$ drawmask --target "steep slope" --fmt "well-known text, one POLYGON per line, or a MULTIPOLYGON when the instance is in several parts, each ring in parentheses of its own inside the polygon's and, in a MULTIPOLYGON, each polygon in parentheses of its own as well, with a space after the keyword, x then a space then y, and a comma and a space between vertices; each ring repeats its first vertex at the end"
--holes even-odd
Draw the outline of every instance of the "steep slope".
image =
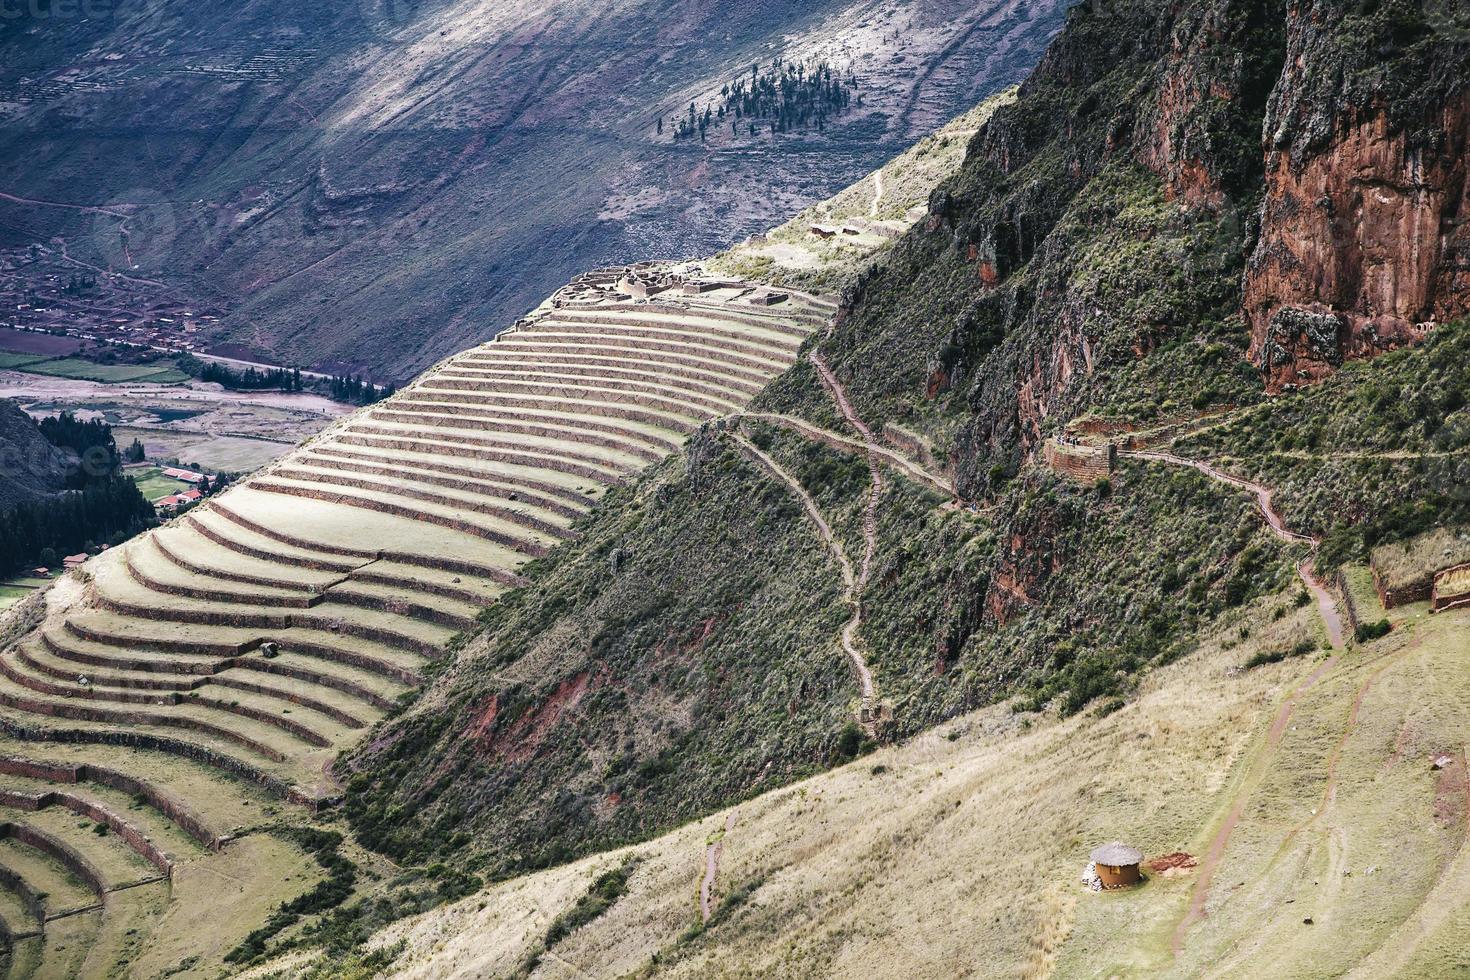
POLYGON ((648 0, 525 2, 192 3, 163 0, 78 17, 78 7, 6 19, 1 31, 0 229, 7 244, 59 246, 80 268, 111 269, 154 284, 166 300, 213 308, 224 316, 210 339, 278 359, 313 365, 365 367, 380 378, 406 378, 520 315, 574 274, 602 264, 708 254, 847 184, 951 116, 1025 75, 1060 22, 1061 3, 1008 0, 832 0, 802 4, 708 0, 671 9, 648 0), (731 76, 779 58, 822 58, 856 73, 863 104, 821 132, 675 143, 654 122, 708 102, 731 76))
POLYGON ((431 673, 530 560, 577 536, 599 497, 674 451, 710 417, 737 412, 769 379, 791 364, 804 336, 830 318, 830 303, 697 276, 697 269, 642 268, 586 274, 493 341, 450 358, 393 397, 345 419, 276 463, 165 526, 94 558, 47 593, 8 614, 0 670, 0 800, 13 848, 0 848, 0 892, 25 909, 11 933, 27 940, 43 974, 94 976, 216 970, 221 962, 249 959, 290 922, 266 916, 277 902, 335 904, 351 891, 356 866, 336 852, 340 839, 308 824, 341 795, 331 764, 431 673), (204 881, 218 874, 238 883, 238 894, 215 903, 198 895, 204 881), (138 862, 152 865, 142 906, 111 898, 140 884, 138 862), (99 841, 88 823, 66 822, 58 807, 88 817, 118 838, 99 841), (229 927, 205 931, 198 916, 228 913, 229 927), (57 786, 96 783, 108 792, 73 795, 57 786), (130 795, 144 812, 135 818, 118 807, 130 795), (137 936, 167 937, 145 947, 137 936))
POLYGON ((69 468, 67 456, 44 437, 32 419, 11 400, 3 399, 0 403, 0 511, 6 511, 20 503, 58 492, 66 488, 69 468))
MULTIPOLYGON (((1266 374, 1250 360, 1251 326, 1240 286, 1256 247, 1256 208, 1283 173, 1260 143, 1261 123, 1304 76, 1333 66, 1289 59, 1291 44, 1323 53, 1353 43, 1358 15, 1251 0, 1203 0, 1163 10, 1152 1, 1079 8, 1012 105, 1000 108, 972 139, 962 171, 931 195, 926 219, 857 276, 831 329, 754 401, 734 432, 709 433, 630 496, 598 516, 584 541, 551 557, 416 706, 355 757, 348 812, 370 841, 401 857, 470 855, 471 866, 500 874, 638 837, 702 813, 720 799, 762 791, 863 748, 864 729, 895 739, 1009 694, 1025 709, 1120 708, 1147 673, 1194 650, 1201 629, 1260 596, 1295 590, 1305 606, 1316 592, 1327 622, 1312 646, 1338 640, 1336 601, 1322 583, 1366 546, 1452 520, 1460 510, 1442 506, 1464 461, 1463 325, 1445 323, 1415 347, 1323 386, 1270 401, 1266 374), (816 570, 791 544, 803 531, 811 544, 838 543, 847 559, 828 574, 855 608, 851 629, 834 630, 829 599, 792 633, 793 599, 772 606, 771 591, 816 570), (855 676, 845 691, 806 679, 813 663, 835 671, 852 661, 872 675, 872 706, 855 676), (1277 491, 1268 523, 1239 489, 1248 474, 1277 491), (761 474, 791 502, 751 514, 761 474), (1343 449, 1289 432, 1291 418, 1345 438, 1343 449), (1233 438, 1208 474, 1194 466, 1207 440, 1233 438), (621 695, 584 699, 577 692, 599 675, 621 695), (1130 452, 1168 445, 1168 462, 1146 465, 1130 452), (870 573, 851 596, 845 578, 862 557, 870 573), (1415 419, 1395 409, 1395 393, 1413 387, 1415 419), (1349 415, 1360 397, 1383 409, 1373 418, 1349 415), (1354 448, 1392 445, 1394 456, 1354 456, 1354 448), (1276 455, 1299 447, 1317 451, 1278 465, 1276 455)), ((1444 66, 1446 84, 1389 119, 1399 128, 1439 119, 1466 85, 1466 46, 1406 12, 1407 34, 1387 38, 1361 99, 1387 98, 1400 61, 1444 66)), ((1349 133, 1350 103, 1326 103, 1331 134, 1349 133)), ((1366 24, 1397 23, 1387 6, 1366 24)))
MULTIPOLYGON (((1465 673, 1457 668, 1470 613, 1428 615, 1424 604, 1393 613, 1394 633, 1345 655, 1304 657, 1242 670, 1252 660, 1315 634, 1315 612, 1271 599, 1231 613, 1202 633, 1198 650, 1149 676, 1131 704, 1105 716, 1015 715, 1007 705, 961 716, 924 735, 782 790, 745 801, 652 841, 498 884, 458 903, 386 929, 365 945, 390 976, 704 976, 746 973, 772 977, 1137 976, 1449 976, 1462 958, 1467 840, 1465 673), (1080 884, 1089 849, 1119 837, 1145 851, 1147 881, 1141 888, 1097 894, 1080 884), (599 916, 578 915, 599 876, 618 867, 630 868, 624 892, 599 916), (719 842, 712 916, 702 922, 697 896, 711 842, 719 842)), ((305 957, 272 965, 292 976, 317 962, 305 957)))

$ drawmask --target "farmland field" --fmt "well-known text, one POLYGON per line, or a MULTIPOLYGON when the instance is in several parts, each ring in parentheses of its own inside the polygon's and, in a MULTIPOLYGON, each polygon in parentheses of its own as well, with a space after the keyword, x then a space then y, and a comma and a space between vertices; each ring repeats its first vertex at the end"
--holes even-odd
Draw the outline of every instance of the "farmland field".
POLYGON ((98 364, 78 358, 63 358, 27 364, 18 368, 24 372, 109 383, 146 382, 163 384, 172 383, 183 383, 189 377, 170 363, 132 365, 128 364, 112 365, 98 364))
POLYGON ((48 360, 47 355, 8 352, 0 350, 0 369, 22 369, 27 365, 48 360))
POLYGON ((273 461, 294 448, 294 444, 260 439, 186 431, 175 432, 164 429, 122 426, 114 428, 114 436, 120 445, 126 445, 136 438, 143 441, 148 457, 159 459, 176 459, 213 472, 240 473, 252 471, 273 461))
POLYGON ((145 498, 151 503, 155 502, 164 497, 189 489, 190 485, 178 480, 164 476, 157 466, 130 470, 129 474, 145 498))
POLYGON ((37 332, 0 328, 0 351, 27 354, 37 354, 49 357, 61 357, 76 353, 82 346, 82 342, 76 338, 37 332))
POLYGON ((35 588, 10 583, 0 584, 0 611, 4 611, 33 593, 35 588))

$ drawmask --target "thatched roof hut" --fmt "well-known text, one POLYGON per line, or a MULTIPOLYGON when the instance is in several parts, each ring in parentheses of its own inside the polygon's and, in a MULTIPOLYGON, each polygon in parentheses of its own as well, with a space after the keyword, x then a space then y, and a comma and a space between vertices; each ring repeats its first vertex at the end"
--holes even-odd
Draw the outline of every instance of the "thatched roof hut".
POLYGON ((1141 879, 1139 866, 1144 856, 1141 851, 1117 841, 1095 848, 1089 856, 1095 867, 1095 871, 1104 888, 1115 888, 1135 884, 1141 879))

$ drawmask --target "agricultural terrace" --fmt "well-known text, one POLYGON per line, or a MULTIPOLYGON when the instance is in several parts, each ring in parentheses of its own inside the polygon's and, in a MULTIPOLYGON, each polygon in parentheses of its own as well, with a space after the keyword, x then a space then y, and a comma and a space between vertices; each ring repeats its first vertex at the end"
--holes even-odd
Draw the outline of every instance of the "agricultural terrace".
POLYGON ((574 524, 607 490, 678 448, 705 420, 737 412, 772 378, 792 364, 805 337, 830 317, 831 303, 724 283, 696 288, 663 271, 643 267, 638 301, 618 290, 626 269, 584 275, 497 339, 445 361, 392 398, 343 419, 275 464, 154 532, 104 553, 9 615, 9 644, 0 655, 0 929, 12 939, 12 965, 23 975, 157 974, 197 955, 186 969, 210 969, 278 904, 308 889, 313 863, 298 847, 261 829, 296 811, 306 816, 340 794, 331 761, 368 731, 503 591, 517 584, 519 567, 574 534, 574 524), (192 951, 181 936, 218 944, 192 951), (188 927, 206 913, 211 927, 188 927))

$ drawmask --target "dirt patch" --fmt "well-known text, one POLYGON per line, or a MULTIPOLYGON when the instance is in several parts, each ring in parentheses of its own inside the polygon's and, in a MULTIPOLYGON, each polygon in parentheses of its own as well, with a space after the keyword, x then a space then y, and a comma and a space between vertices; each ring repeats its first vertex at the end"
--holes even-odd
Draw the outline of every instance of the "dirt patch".
POLYGON ((1148 870, 1166 877, 1186 873, 1196 867, 1198 863, 1194 856, 1186 852, 1174 852, 1148 861, 1145 866, 1148 870))
POLYGON ((1466 761, 1463 753, 1433 753, 1430 758, 1437 760, 1447 757, 1451 760, 1436 771, 1434 813, 1436 823, 1443 828, 1448 829, 1463 825, 1467 815, 1467 807, 1470 803, 1470 781, 1467 777, 1466 761))

